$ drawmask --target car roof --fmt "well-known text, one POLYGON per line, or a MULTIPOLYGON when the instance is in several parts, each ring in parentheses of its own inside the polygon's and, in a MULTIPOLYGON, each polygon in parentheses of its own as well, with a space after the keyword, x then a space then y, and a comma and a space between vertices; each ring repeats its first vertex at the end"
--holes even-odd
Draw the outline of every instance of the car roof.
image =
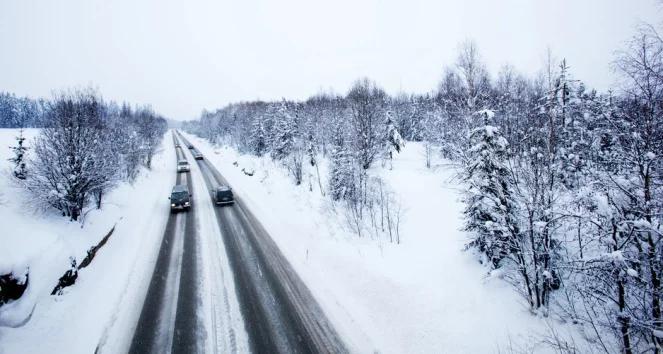
POLYGON ((218 187, 217 186, 217 191, 229 191, 232 189, 228 186, 226 185, 222 185, 218 187))
POLYGON ((172 191, 173 193, 178 192, 188 192, 188 186, 186 185, 179 184, 174 186, 172 191))
POLYGON ((188 163, 188 161, 183 159, 182 159, 177 162, 179 163, 183 163, 181 162, 188 163))

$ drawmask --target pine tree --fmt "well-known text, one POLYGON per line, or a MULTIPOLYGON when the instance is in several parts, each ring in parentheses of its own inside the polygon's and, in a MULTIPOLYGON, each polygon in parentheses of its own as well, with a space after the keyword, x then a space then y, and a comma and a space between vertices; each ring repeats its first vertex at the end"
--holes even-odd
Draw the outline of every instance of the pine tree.
POLYGON ((27 171, 25 159, 26 155, 27 148, 24 144, 26 139, 23 134, 23 129, 20 129, 19 134, 20 135, 16 137, 17 145, 9 148, 14 152, 14 157, 9 159, 14 165, 13 172, 14 177, 21 180, 25 180, 27 176, 27 171))
POLYGON ((331 140, 330 143, 331 147, 329 177, 329 190, 331 198, 336 201, 352 199, 357 195, 358 186, 355 177, 357 167, 359 166, 355 156, 349 148, 350 132, 344 129, 346 123, 343 116, 338 116, 330 122, 330 130, 334 133, 330 136, 331 140))
POLYGON ((267 136, 264 125, 262 116, 256 116, 252 124, 251 134, 249 138, 249 144, 251 152, 257 156, 263 156, 267 150, 267 136))
POLYGON ((472 146, 469 153, 471 157, 464 171, 464 176, 469 184, 466 197, 466 206, 464 213, 466 219, 465 230, 474 232, 474 239, 466 246, 478 249, 486 258, 493 268, 499 268, 501 260, 507 256, 513 248, 513 238, 519 233, 514 214, 515 204, 511 197, 509 175, 505 164, 508 144, 505 138, 501 134, 498 128, 489 124, 493 116, 493 111, 484 110, 479 112, 484 121, 484 125, 472 130, 469 137, 472 146))
POLYGON ((291 153, 294 148, 296 132, 295 120, 288 108, 287 103, 284 99, 278 107, 274 121, 273 135, 271 155, 274 160, 282 160, 291 153))
POLYGON ((357 190, 357 184, 355 178, 356 166, 354 157, 347 147, 340 144, 334 144, 331 155, 330 179, 329 184, 330 194, 333 200, 346 200, 355 197, 357 190))
POLYGON ((384 145, 385 143, 385 158, 392 160, 394 151, 399 153, 405 144, 393 121, 391 112, 387 112, 385 122, 384 145))

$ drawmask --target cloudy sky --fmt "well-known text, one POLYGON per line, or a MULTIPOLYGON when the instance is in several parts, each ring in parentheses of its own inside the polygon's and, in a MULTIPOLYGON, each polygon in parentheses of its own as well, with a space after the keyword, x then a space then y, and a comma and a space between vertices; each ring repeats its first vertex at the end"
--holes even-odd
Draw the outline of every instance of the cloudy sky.
POLYGON ((93 85, 100 90, 105 98, 152 105, 159 112, 173 119, 194 119, 204 108, 213 109, 237 100, 292 98, 303 98, 323 90, 344 93, 356 77, 369 76, 390 92, 429 92, 435 88, 445 65, 453 64, 458 43, 468 38, 475 40, 492 74, 507 62, 528 75, 541 69, 546 48, 551 48, 555 57, 566 57, 574 76, 599 89, 608 88, 616 80, 609 67, 614 53, 633 32, 639 21, 660 23, 663 11, 658 0, 480 0, 460 1, 410 0, 278 0, 192 0, 184 1, 162 0, 0 0, 0 91, 11 91, 20 95, 47 96, 55 89, 93 85))

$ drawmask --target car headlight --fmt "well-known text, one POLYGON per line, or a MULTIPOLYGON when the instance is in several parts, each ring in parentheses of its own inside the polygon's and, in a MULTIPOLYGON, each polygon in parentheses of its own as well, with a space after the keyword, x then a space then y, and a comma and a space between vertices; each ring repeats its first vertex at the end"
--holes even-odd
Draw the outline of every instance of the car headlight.
POLYGON ((175 207, 176 205, 175 204, 171 204, 171 207, 175 207))
POLYGON ((185 204, 187 207, 190 203, 189 202, 185 202, 185 204))

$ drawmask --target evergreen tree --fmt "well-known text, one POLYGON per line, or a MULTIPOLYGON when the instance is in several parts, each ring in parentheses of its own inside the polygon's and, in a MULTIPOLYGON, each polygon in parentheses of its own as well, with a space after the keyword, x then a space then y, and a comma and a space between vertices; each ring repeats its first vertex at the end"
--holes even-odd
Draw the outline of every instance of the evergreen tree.
POLYGON ((288 110, 287 102, 283 100, 278 107, 274 118, 273 137, 272 142, 271 155, 274 160, 282 160, 291 153, 295 146, 295 139, 297 132, 294 115, 288 110))
POLYGON ((385 137, 386 155, 391 159, 394 151, 399 153, 403 147, 404 147, 405 143, 393 122, 392 116, 391 112, 387 112, 385 122, 385 137))
POLYGON ((507 256, 513 248, 513 238, 519 234, 514 213, 515 205, 510 192, 509 172, 505 165, 508 142, 501 134, 498 128, 489 123, 493 116, 493 111, 483 110, 478 113, 483 119, 484 124, 472 130, 469 137, 471 144, 469 164, 465 167, 464 176, 469 184, 465 200, 466 206, 464 213, 466 219, 465 230, 473 232, 475 236, 468 246, 479 250, 491 264, 492 268, 499 268, 501 260, 507 256))
POLYGON ((265 154, 267 150, 268 137, 267 136, 263 120, 263 116, 257 116, 253 121, 252 125, 251 134, 249 137, 249 148, 252 153, 257 156, 261 156, 265 154))
POLYGON ((344 129, 346 123, 343 116, 337 116, 330 124, 332 133, 330 145, 331 147, 329 177, 329 190, 331 198, 336 201, 354 198, 357 193, 357 183, 355 176, 357 166, 356 158, 349 148, 348 139, 349 132, 344 129))
POLYGON ((331 165, 329 175, 330 176, 329 185, 330 194, 333 200, 344 200, 356 197, 357 187, 355 176, 356 163, 353 154, 342 144, 334 144, 332 148, 331 159, 331 165))
POLYGON ((24 144, 26 139, 23 134, 23 129, 20 129, 19 134, 16 138, 17 144, 16 146, 9 148, 14 152, 14 157, 9 159, 14 165, 13 169, 13 173, 14 177, 21 180, 25 180, 27 176, 27 171, 25 158, 27 149, 24 144))

